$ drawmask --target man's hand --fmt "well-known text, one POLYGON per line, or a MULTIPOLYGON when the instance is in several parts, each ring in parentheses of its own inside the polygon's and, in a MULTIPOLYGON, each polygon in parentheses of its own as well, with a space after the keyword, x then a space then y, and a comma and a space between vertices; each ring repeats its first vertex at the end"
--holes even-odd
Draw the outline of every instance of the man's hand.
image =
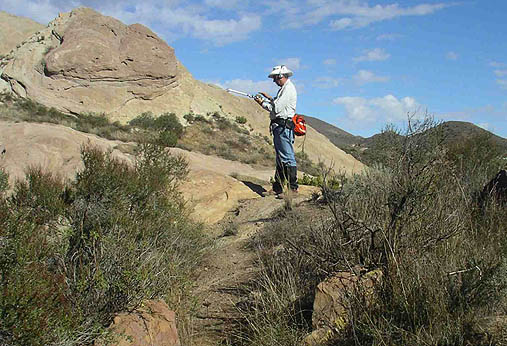
POLYGON ((269 100, 273 100, 273 98, 268 94, 264 92, 260 92, 258 93, 262 95, 269 100))
POLYGON ((261 96, 257 95, 254 97, 254 99, 258 104, 262 106, 262 104, 263 100, 261 96))

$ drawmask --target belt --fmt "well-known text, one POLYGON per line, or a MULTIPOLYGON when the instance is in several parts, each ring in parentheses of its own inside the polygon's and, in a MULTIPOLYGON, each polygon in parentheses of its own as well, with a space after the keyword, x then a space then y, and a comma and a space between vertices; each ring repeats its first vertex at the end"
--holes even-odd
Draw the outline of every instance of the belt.
POLYGON ((270 126, 275 123, 276 124, 280 126, 283 126, 290 129, 294 129, 294 124, 291 118, 282 118, 278 117, 276 118, 271 120, 270 125, 270 126))

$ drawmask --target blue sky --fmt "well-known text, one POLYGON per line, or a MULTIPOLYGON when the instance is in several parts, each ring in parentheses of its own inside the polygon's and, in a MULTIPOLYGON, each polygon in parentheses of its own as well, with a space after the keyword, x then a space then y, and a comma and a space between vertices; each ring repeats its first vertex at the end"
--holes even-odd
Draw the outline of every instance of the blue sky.
POLYGON ((470 121, 506 139, 507 131, 507 0, 420 1, 360 0, 252 1, 222 0, 181 1, 175 0, 116 1, 97 0, 0 0, 0 9, 16 15, 29 17, 45 25, 60 13, 83 5, 119 19, 128 24, 139 23, 146 25, 175 48, 176 56, 198 80, 253 93, 259 91, 276 92, 276 86, 266 77, 273 65, 284 63, 295 72, 293 79, 298 90, 298 112, 320 118, 355 135, 370 136, 381 131, 387 123, 404 124, 408 113, 420 116, 427 112, 439 120, 455 120, 470 121))

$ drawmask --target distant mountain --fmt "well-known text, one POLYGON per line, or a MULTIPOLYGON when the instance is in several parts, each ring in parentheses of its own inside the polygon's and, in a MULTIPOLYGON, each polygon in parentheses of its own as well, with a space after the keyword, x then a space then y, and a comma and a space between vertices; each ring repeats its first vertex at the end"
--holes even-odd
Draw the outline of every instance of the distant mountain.
POLYGON ((312 127, 322 134, 326 136, 334 145, 340 148, 350 146, 361 143, 365 140, 363 137, 353 135, 335 126, 328 123, 317 118, 305 115, 306 122, 312 127))
MULTIPOLYGON (((334 145, 353 156, 360 161, 368 165, 373 164, 375 160, 376 154, 375 153, 382 150, 381 146, 391 140, 387 137, 397 136, 402 136, 393 132, 379 133, 367 138, 353 135, 335 126, 313 117, 305 116, 308 124, 327 137, 334 145)), ((444 144, 454 146, 464 142, 468 139, 473 138, 488 138, 489 143, 493 145, 497 145, 501 151, 507 151, 507 140, 469 122, 457 121, 449 121, 436 126, 436 130, 442 130, 444 135, 444 144)))
MULTIPOLYGON (((305 115, 308 124, 319 132, 326 136, 333 144, 342 149, 352 146, 370 147, 380 140, 386 134, 380 133, 366 138, 351 134, 337 127, 317 118, 305 115)), ((443 130, 447 143, 450 143, 473 137, 484 135, 490 136, 494 142, 502 147, 507 149, 507 139, 496 135, 484 129, 469 122, 457 121, 446 121, 436 127, 443 130)))
POLYGON ((457 121, 450 121, 442 123, 440 126, 442 129, 446 138, 446 142, 451 143, 455 142, 472 137, 483 136, 490 136, 492 141, 501 147, 507 150, 507 139, 496 135, 488 131, 469 122, 457 121))

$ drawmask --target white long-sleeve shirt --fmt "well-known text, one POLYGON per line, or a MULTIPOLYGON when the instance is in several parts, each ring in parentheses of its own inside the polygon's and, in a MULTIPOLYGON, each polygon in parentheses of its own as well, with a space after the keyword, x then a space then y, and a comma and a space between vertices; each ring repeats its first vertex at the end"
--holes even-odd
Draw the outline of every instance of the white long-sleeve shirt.
POLYGON ((270 119, 272 120, 278 117, 285 119, 292 118, 295 114, 296 110, 297 96, 297 92, 295 87, 289 78, 282 87, 278 91, 276 97, 272 100, 267 100, 262 103, 262 107, 270 112, 270 119))

